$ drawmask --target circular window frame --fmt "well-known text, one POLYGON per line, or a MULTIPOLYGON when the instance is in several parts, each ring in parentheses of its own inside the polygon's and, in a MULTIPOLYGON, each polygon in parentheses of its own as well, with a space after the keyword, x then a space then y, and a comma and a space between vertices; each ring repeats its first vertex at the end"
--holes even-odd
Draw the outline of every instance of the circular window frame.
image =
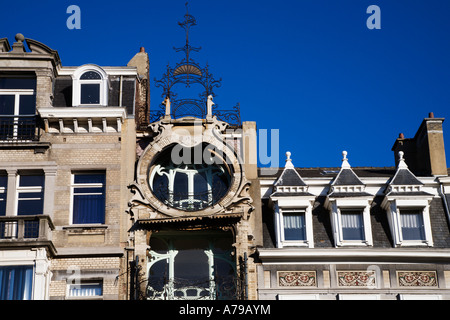
POLYGON ((139 187, 143 197, 150 208, 168 217, 197 216, 206 216, 225 211, 239 196, 238 194, 244 184, 248 183, 244 176, 244 171, 242 162, 233 149, 215 134, 209 135, 204 134, 200 136, 182 135, 176 133, 171 130, 162 130, 161 136, 147 146, 143 152, 138 162, 136 174, 136 181, 139 187), (149 183, 149 175, 156 162, 162 153, 169 148, 177 144, 187 148, 194 148, 201 143, 209 145, 216 150, 221 152, 231 173, 229 187, 224 196, 213 205, 197 211, 187 211, 172 207, 162 202, 153 192, 149 183))

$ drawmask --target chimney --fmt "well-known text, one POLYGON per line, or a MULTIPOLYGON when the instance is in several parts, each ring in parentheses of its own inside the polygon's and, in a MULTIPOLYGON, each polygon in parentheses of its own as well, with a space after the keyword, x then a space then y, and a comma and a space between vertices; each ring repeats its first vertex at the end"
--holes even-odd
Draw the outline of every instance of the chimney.
POLYGON ((405 155, 405 161, 412 172, 417 175, 434 176, 447 176, 447 170, 445 150, 442 125, 445 119, 443 118, 435 118, 433 112, 430 112, 427 118, 423 120, 418 130, 413 138, 405 138, 403 134, 400 134, 392 148, 394 152, 396 165, 398 164, 398 152, 403 151, 405 155))
POLYGON ((132 66, 137 68, 138 77, 138 81, 136 82, 135 103, 135 118, 138 130, 147 126, 149 121, 150 103, 150 97, 149 76, 150 70, 149 55, 145 51, 145 47, 140 47, 139 52, 128 62, 127 66, 132 66))

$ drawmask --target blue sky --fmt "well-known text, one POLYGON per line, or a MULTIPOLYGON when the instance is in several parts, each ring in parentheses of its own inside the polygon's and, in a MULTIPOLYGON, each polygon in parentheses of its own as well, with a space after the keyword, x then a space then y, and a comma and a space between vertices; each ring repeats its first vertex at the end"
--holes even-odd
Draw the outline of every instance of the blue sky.
MULTIPOLYGON (((341 166, 342 150, 347 150, 350 164, 354 166, 394 166, 394 156, 391 148, 400 131, 407 137, 413 137, 423 119, 432 111, 436 117, 448 117, 450 102, 450 18, 450 0, 287 0, 273 1, 263 0, 190 0, 190 13, 196 17, 198 25, 192 28, 190 35, 191 44, 203 48, 192 56, 199 63, 209 63, 211 71, 216 78, 222 78, 222 86, 216 90, 215 102, 224 109, 228 109, 240 102, 243 121, 257 121, 258 129, 279 129, 279 162, 283 165, 286 151, 291 151, 294 165, 300 167, 326 167, 341 166), (370 30, 366 27, 367 9, 372 4, 381 8, 381 30, 370 30)), ((88 63, 95 63, 102 66, 125 66, 142 45, 150 55, 151 79, 161 77, 168 63, 173 65, 184 57, 171 48, 184 46, 184 33, 177 23, 182 20, 185 12, 185 0, 107 1, 100 0, 28 1, 4 1, 1 5, 0 38, 7 37, 11 44, 17 32, 43 43, 59 52, 63 66, 76 66, 88 63), (68 30, 66 8, 73 3, 81 8, 81 30, 68 30)), ((160 89, 155 87, 151 81, 152 107, 157 108, 162 99, 160 89)), ((450 129, 444 121, 444 140, 450 144, 450 129)))

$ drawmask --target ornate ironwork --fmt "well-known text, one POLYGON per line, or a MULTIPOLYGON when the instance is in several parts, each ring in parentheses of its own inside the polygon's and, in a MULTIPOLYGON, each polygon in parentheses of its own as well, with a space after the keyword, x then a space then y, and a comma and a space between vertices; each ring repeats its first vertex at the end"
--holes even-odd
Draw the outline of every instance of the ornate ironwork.
MULTIPOLYGON (((173 67, 168 65, 166 71, 160 80, 154 78, 155 86, 163 89, 162 98, 169 98, 172 106, 171 117, 175 119, 190 116, 203 119, 207 114, 207 101, 209 96, 215 97, 214 88, 220 87, 222 79, 215 79, 212 73, 210 73, 208 63, 204 68, 191 58, 191 53, 200 51, 202 47, 193 47, 189 42, 189 32, 191 27, 196 25, 196 19, 189 13, 187 3, 186 4, 186 13, 184 16, 184 21, 177 23, 186 31, 186 41, 184 46, 178 48, 174 47, 175 52, 184 52, 185 56, 182 60, 173 67), (203 87, 204 91, 199 93, 197 98, 179 98, 177 93, 174 90, 176 85, 183 85, 189 89, 193 84, 197 84, 203 87)), ((240 117, 239 106, 234 107, 233 110, 223 110, 219 111, 216 105, 212 113, 220 120, 227 122, 226 120, 232 121, 232 126, 241 126, 240 117)), ((150 123, 160 120, 165 114, 165 106, 162 102, 158 109, 150 111, 150 123)))

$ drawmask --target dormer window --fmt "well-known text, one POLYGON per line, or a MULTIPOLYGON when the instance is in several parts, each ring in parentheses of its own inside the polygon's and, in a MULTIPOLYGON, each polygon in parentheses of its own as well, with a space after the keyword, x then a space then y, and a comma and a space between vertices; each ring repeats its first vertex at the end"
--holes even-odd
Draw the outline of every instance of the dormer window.
POLYGON ((92 104, 96 105, 100 104, 100 88, 102 80, 100 74, 94 71, 88 71, 83 74, 80 78, 80 101, 82 105, 90 105, 92 104))
POLYGON ((280 176, 274 184, 274 191, 270 196, 274 209, 274 216, 276 231, 276 244, 278 248, 289 247, 305 247, 314 248, 313 238, 312 215, 312 210, 315 199, 314 195, 308 192, 308 186, 295 169, 292 163, 291 152, 286 153, 287 158, 285 168, 280 176))
POLYGON ((366 186, 352 170, 347 158, 347 152, 343 150, 343 157, 341 169, 331 185, 330 190, 325 205, 330 211, 330 218, 332 226, 334 241, 336 247, 349 246, 373 246, 370 218, 370 207, 372 202, 373 196, 365 191, 366 186))
POLYGON ((73 76, 73 106, 106 106, 108 99, 108 78, 106 73, 99 67, 92 65, 87 65, 81 67, 74 72, 73 76))
POLYGON ((430 212, 430 205, 433 195, 423 191, 423 183, 409 170, 403 157, 404 153, 400 150, 398 167, 396 173, 390 182, 383 201, 382 206, 386 211, 393 239, 394 246, 398 247, 403 246, 433 246, 433 239, 431 229, 430 212))

